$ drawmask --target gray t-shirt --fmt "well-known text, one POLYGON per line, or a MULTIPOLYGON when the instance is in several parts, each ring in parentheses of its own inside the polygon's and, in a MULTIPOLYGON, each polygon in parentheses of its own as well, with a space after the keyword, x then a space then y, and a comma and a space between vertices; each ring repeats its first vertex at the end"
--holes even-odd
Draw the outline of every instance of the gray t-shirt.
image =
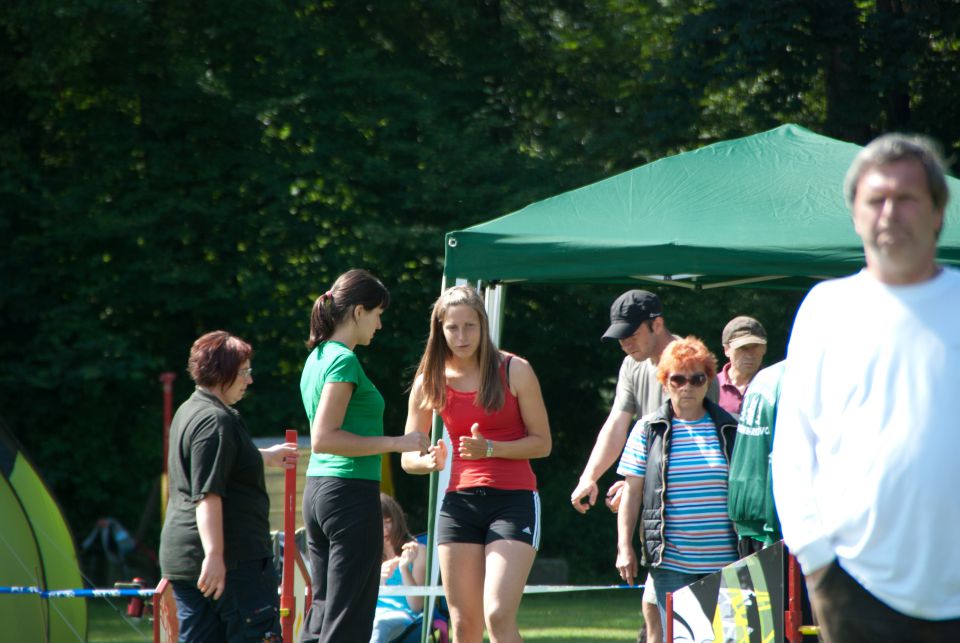
POLYGON ((622 362, 618 377, 615 396, 613 404, 613 409, 627 412, 636 417, 641 417, 659 408, 665 399, 663 388, 656 376, 657 368, 650 359, 639 362, 627 355, 622 362))

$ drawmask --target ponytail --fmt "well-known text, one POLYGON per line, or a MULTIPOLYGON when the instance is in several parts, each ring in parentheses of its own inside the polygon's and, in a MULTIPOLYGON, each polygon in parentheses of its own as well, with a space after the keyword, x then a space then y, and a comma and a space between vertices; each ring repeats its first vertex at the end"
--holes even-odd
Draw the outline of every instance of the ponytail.
POLYGON ((307 347, 312 350, 316 345, 329 338, 332 334, 335 328, 335 320, 333 316, 333 299, 329 290, 315 300, 311 313, 310 320, 310 331, 309 338, 306 343, 307 347))
POLYGON ((311 350, 324 341, 329 339, 358 304, 366 310, 372 310, 379 307, 383 309, 389 308, 390 294, 382 282, 366 270, 352 269, 338 277, 331 288, 315 300, 311 313, 309 337, 306 343, 307 348, 311 350))

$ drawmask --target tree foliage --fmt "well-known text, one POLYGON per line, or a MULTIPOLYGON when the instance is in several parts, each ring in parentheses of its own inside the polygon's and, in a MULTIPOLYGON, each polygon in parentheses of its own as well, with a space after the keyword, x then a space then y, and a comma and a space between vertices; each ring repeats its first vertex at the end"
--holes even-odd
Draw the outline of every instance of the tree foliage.
MULTIPOLYGON (((284 427, 307 429, 297 390, 310 304, 347 267, 367 267, 384 279, 395 296, 384 331, 361 358, 388 400, 387 431, 402 432, 407 387, 427 330, 427 311, 440 286, 444 232, 515 210, 530 202, 681 150, 791 122, 859 143, 886 129, 917 130, 936 136, 952 154, 960 149, 953 88, 960 63, 960 7, 954 2, 771 0, 762 6, 740 0, 584 0, 350 3, 338 0, 40 0, 5 3, 0 10, 0 331, 0 413, 29 448, 80 533, 102 514, 136 525, 160 463, 160 371, 177 371, 176 401, 191 389, 184 370, 188 346, 201 332, 225 327, 255 344, 256 383, 241 408, 255 434, 279 436, 284 427)), ((530 358, 541 375, 558 447, 549 461, 538 464, 548 520, 543 554, 569 556, 580 579, 609 573, 613 557, 612 518, 596 510, 585 518, 570 513, 566 500, 606 412, 620 355, 597 341, 614 289, 520 287, 511 289, 504 345, 530 358)), ((754 313, 772 330, 771 360, 780 354, 800 293, 662 293, 672 328, 716 340, 724 322, 735 314, 754 313)), ((425 479, 396 476, 401 498, 417 522, 424 517, 425 479)))

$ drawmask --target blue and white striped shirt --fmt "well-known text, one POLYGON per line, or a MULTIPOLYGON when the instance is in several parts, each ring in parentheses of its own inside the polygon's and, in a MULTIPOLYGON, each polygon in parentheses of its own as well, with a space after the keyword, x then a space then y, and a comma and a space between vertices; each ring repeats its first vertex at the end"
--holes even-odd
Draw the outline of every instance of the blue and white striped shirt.
MULTIPOLYGON (((728 516, 727 497, 728 463, 724 455, 715 426, 709 415, 705 415, 697 421, 673 420, 670 452, 668 456, 665 505, 665 546, 662 558, 662 568, 685 573, 708 573, 716 571, 737 559, 736 536, 728 516)), ((617 470, 620 475, 645 477, 647 461, 647 447, 643 419, 633 427, 617 470)))

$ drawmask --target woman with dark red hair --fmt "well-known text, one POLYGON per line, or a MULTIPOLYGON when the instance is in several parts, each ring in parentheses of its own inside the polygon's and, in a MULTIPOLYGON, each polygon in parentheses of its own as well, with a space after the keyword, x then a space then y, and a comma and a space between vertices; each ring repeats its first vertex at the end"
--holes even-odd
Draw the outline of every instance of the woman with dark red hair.
POLYGON ((171 424, 168 463, 170 494, 160 544, 160 563, 163 576, 170 581, 176 601, 180 642, 232 641, 237 640, 280 641, 279 607, 269 522, 269 500, 264 483, 264 464, 286 468, 296 465, 297 445, 290 443, 259 450, 254 444, 239 413, 231 407, 241 400, 253 380, 251 362, 253 351, 248 343, 224 331, 213 331, 194 341, 187 367, 197 389, 178 409, 171 424))
POLYGON ((637 574, 638 562, 632 544, 632 536, 642 512, 643 560, 654 580, 659 610, 664 624, 666 594, 677 590, 737 560, 736 536, 727 512, 727 480, 737 423, 728 413, 706 397, 708 385, 716 375, 717 359, 700 340, 691 336, 671 343, 660 357, 657 376, 670 398, 659 410, 644 417, 633 427, 617 471, 626 478, 618 519, 617 569, 624 580, 632 584, 637 574))

